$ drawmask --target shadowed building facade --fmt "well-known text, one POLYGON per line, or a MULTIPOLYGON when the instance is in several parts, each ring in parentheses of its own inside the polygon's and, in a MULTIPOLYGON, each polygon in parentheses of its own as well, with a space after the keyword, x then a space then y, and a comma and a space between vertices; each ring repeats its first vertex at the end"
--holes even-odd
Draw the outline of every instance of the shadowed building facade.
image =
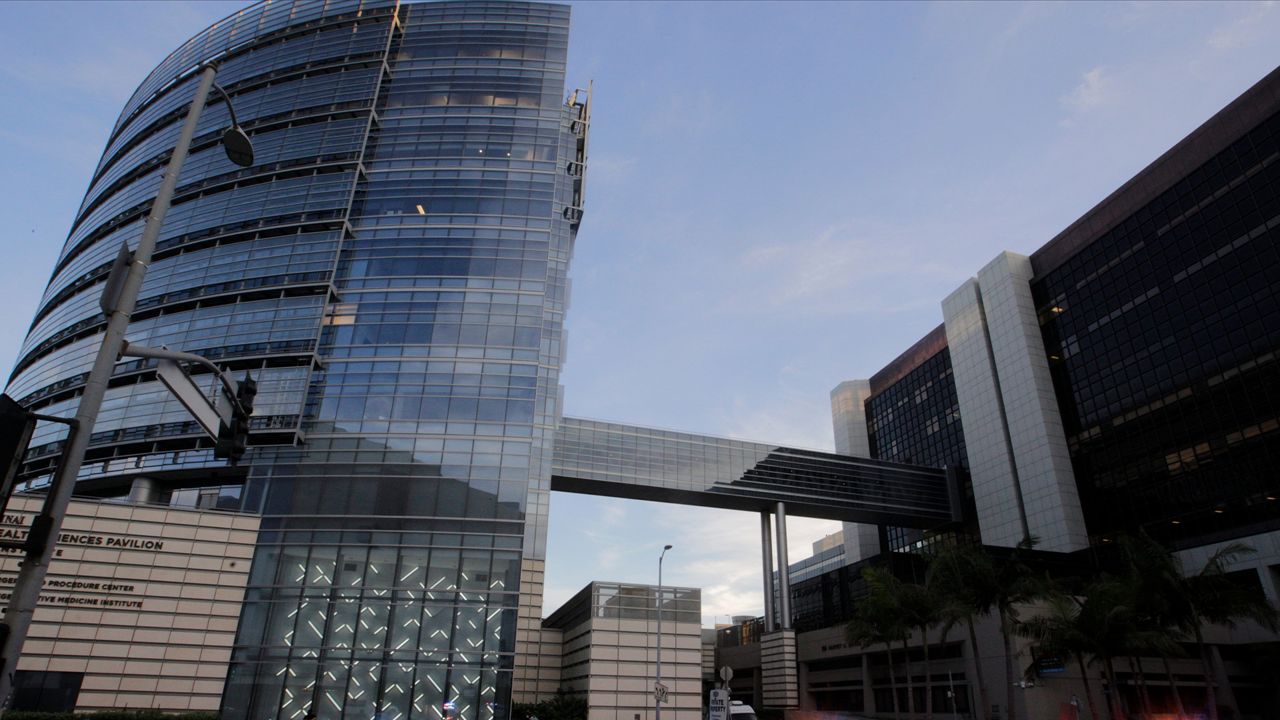
MULTIPOLYGON (((846 560, 867 562, 882 551, 919 554, 935 543, 966 541, 1004 549, 1035 536, 1038 546, 1094 570, 1120 538, 1143 531, 1172 550, 1190 573, 1234 542, 1254 548, 1227 568, 1238 582, 1280 605, 1280 416, 1280 70, 1274 70, 1068 227, 1028 255, 1002 252, 941 302, 943 323, 867 380, 844 382, 831 392, 836 448, 854 455, 940 467, 964 466, 968 482, 960 500, 962 521, 919 530, 845 525, 846 560)), ((802 661, 813 671, 806 701, 885 708, 889 695, 867 652, 843 649, 830 642, 858 599, 858 568, 843 568, 797 586, 802 661)), ((1277 636, 1254 627, 1233 631, 1217 625, 1206 629, 1221 716, 1274 717, 1280 702, 1267 672, 1277 636)), ((1068 673, 1018 695, 1032 717, 1057 716, 1057 705, 1075 692, 1068 673)), ((970 685, 983 656, 969 647, 956 655, 949 681, 970 685)), ((1149 691, 1138 672, 1120 670, 1121 693, 1133 708, 1149 691)), ((1204 681, 1198 678, 1180 690, 1189 713, 1208 712, 1204 681)), ((1154 688, 1155 712, 1174 714, 1172 692, 1154 688)), ((1174 659, 1172 672, 1186 678, 1196 665, 1174 659)), ((945 688, 934 683, 935 704, 945 688)), ((1002 670, 987 664, 987 678, 1002 670)))
MULTIPOLYGON (((963 464, 971 476, 972 523, 964 529, 989 545, 1012 546, 1028 534, 1040 538, 1039 549, 1072 553, 1140 529, 1179 550, 1244 536, 1267 548, 1280 523, 1280 493, 1274 470, 1280 459, 1279 313, 1280 162, 1280 71, 1274 71, 1030 256, 1005 251, 941 302, 945 322, 871 378, 859 403, 847 402, 849 382, 832 391, 836 438, 852 437, 849 427, 865 428, 863 449, 852 454, 938 467, 963 464)), ((923 538, 918 533, 890 532, 891 548, 904 551, 923 538)))

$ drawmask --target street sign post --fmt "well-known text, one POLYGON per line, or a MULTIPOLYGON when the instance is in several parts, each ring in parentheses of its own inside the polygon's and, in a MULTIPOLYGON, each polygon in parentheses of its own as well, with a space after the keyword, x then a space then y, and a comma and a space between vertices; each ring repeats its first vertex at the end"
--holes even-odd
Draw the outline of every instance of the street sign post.
POLYGON ((654 684, 654 696, 656 702, 665 704, 668 703, 668 687, 664 684, 656 682, 654 684))
POLYGON ((721 667, 719 674, 726 688, 733 676, 733 671, 731 667, 726 665, 721 667))
POLYGON ((709 710, 707 720, 729 720, 729 713, 730 697, 728 689, 714 689, 710 691, 710 697, 708 706, 709 710))

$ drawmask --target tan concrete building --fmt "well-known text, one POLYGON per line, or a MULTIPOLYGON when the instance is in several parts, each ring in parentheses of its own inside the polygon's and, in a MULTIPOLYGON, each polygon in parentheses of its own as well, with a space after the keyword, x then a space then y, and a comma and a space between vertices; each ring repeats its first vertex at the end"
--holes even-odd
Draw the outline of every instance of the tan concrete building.
MULTIPOLYGON (((167 711, 216 711, 220 704, 259 524, 257 516, 224 512, 127 505, 78 499, 71 503, 15 677, 15 707, 41 706, 86 711, 102 709, 155 709, 167 711)), ((6 511, 0 531, 7 539, 22 540, 43 498, 15 496, 6 511)), ((0 555, 0 602, 7 602, 19 563, 13 550, 0 555)))
MULTIPOLYGON (((593 582, 544 620, 543 629, 562 632, 560 687, 568 693, 585 696, 589 707, 589 720, 652 720, 654 713, 654 684, 657 673, 658 623, 658 590, 657 586, 593 582)), ((668 688, 667 702, 662 706, 664 720, 698 720, 701 716, 702 665, 700 589, 662 587, 662 684, 668 688)))

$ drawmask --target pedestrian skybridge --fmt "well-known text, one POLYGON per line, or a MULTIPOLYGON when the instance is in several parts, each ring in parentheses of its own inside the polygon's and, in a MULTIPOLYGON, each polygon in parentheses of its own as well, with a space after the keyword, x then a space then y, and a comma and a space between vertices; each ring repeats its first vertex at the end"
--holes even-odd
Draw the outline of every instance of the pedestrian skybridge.
POLYGON ((679 432, 567 417, 563 419, 554 444, 552 490, 586 494, 758 512, 770 512, 781 501, 790 515, 903 527, 928 528, 960 518, 957 480, 946 470, 679 432))

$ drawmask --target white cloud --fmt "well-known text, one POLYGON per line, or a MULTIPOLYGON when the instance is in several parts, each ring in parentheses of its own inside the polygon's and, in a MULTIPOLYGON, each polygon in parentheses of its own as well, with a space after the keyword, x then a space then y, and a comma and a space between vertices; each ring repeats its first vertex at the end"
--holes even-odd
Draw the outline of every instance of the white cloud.
POLYGON ((1278 6, 1274 0, 1238 6, 1251 8, 1250 12, 1214 30, 1208 38, 1208 45, 1216 51, 1225 51, 1239 49, 1252 45, 1261 40, 1271 38, 1269 29, 1263 21, 1278 6))
POLYGON ((787 521, 788 527, 788 546, 789 562, 794 563, 812 555, 812 542, 842 529, 842 523, 838 521, 813 518, 795 517, 789 517, 787 521))
POLYGON ((1098 66, 1083 74, 1081 82, 1069 93, 1061 98, 1061 102, 1067 109, 1079 112, 1091 110, 1106 103, 1111 96, 1111 92, 1114 82, 1113 78, 1102 66, 1098 66))
POLYGON ((790 315, 844 315, 860 312, 893 313, 936 302, 936 298, 923 299, 916 293, 889 292, 888 282, 899 286, 908 278, 951 278, 959 282, 963 275, 939 256, 936 239, 945 236, 930 229, 890 226, 864 221, 849 221, 828 225, 809 238, 783 238, 749 246, 738 258, 740 269, 737 292, 726 298, 721 307, 740 311, 781 310, 790 315))
POLYGON ((769 398, 778 398, 771 403, 757 394, 743 394, 734 398, 728 416, 718 424, 726 428, 727 437, 758 442, 775 443, 786 446, 830 451, 832 444, 831 421, 826 397, 813 395, 798 389, 785 389, 780 393, 771 393, 769 398))
MULTIPOLYGON (((545 618, 592 580, 656 584, 657 562, 663 543, 673 545, 664 560, 664 585, 701 588, 703 625, 710 626, 733 615, 760 615, 763 610, 763 594, 760 522, 758 514, 647 502, 553 494, 552 538, 548 549, 547 582, 544 589, 543 614, 545 618), (573 508, 578 522, 589 526, 586 538, 554 524, 572 522, 570 517, 555 518, 555 513, 573 508), (617 563, 605 571, 595 560, 607 544, 617 563), (619 506, 626 512, 617 515, 619 506)), ((812 542, 840 527, 836 522, 794 517, 788 519, 788 550, 791 563, 809 556, 812 542)))

